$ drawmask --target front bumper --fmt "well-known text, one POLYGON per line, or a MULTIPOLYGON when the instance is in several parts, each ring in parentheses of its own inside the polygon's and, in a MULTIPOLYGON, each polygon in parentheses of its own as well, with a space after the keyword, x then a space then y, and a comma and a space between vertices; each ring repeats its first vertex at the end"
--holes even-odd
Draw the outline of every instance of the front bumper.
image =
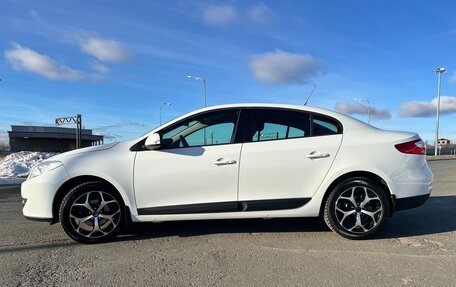
POLYGON ((57 191, 62 184, 69 179, 69 176, 64 167, 65 166, 60 166, 39 176, 29 179, 22 183, 21 188, 21 196, 23 199, 23 214, 27 219, 43 221, 50 221, 53 217, 52 207, 54 198, 57 191))
POLYGON ((43 218, 33 217, 23 216, 28 220, 40 222, 52 222, 52 218, 43 218))

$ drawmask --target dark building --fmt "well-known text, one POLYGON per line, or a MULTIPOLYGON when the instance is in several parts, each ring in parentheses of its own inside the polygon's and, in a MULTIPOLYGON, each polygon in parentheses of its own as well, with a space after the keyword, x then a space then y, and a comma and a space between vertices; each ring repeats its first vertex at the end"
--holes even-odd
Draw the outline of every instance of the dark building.
POLYGON ((451 144, 449 143, 451 143, 449 139, 444 138, 440 138, 439 140, 438 138, 438 146, 446 146, 451 144))
MULTIPOLYGON (((21 151, 62 152, 76 149, 76 128, 69 128, 46 126, 27 126, 11 125, 11 131, 8 131, 9 135, 9 141, 10 151, 14 152, 21 151)), ((91 129, 82 129, 81 143, 82 147, 86 147, 103 144, 103 135, 93 135, 91 129)))

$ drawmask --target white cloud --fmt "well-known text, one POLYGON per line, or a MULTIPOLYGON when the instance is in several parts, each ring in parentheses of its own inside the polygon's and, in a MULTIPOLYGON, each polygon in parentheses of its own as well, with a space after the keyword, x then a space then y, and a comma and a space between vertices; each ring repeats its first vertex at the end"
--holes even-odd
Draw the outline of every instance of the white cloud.
POLYGON ((122 62, 130 59, 131 55, 129 51, 120 42, 113 40, 104 39, 93 37, 87 39, 81 40, 79 44, 81 51, 90 55, 96 58, 100 61, 122 62))
POLYGON ((41 20, 37 12, 35 11, 37 10, 31 9, 30 8, 29 13, 30 17, 35 20, 40 21, 41 21, 41 20))
MULTIPOLYGON (((362 105, 357 103, 353 104, 342 102, 337 102, 335 108, 336 110, 341 112, 342 113, 350 115, 368 115, 369 111, 369 110, 368 106, 362 105)), ((390 119, 391 118, 391 114, 389 110, 387 109, 375 109, 377 108, 371 106, 370 111, 370 116, 375 119, 382 120, 390 119)))
POLYGON ((257 80, 263 83, 270 84, 307 84, 312 77, 323 71, 324 64, 319 60, 308 54, 299 54, 291 53, 279 50, 253 56, 252 60, 250 61, 249 66, 257 80))
POLYGON ((122 121, 109 125, 99 126, 95 128, 93 128, 93 133, 97 135, 104 135, 105 139, 111 139, 122 138, 123 136, 112 132, 111 130, 118 131, 124 130, 129 129, 127 130, 136 129, 134 128, 141 130, 146 127, 147 127, 147 125, 141 122, 134 121, 130 120, 122 120, 122 121))
POLYGON ((105 74, 110 72, 110 69, 106 66, 97 61, 91 61, 89 64, 90 67, 97 72, 101 74, 105 74))
POLYGON ((203 18, 206 24, 213 26, 223 26, 228 24, 232 22, 237 18, 238 14, 236 10, 233 6, 227 5, 211 5, 204 10, 203 14, 203 18))
POLYGON ((248 15, 251 20, 255 22, 260 24, 264 24, 277 21, 277 17, 273 10, 263 3, 259 3, 258 5, 252 6, 250 10, 248 15))
MULTIPOLYGON (((417 101, 407 102, 401 105, 399 111, 399 116, 404 117, 430 117, 436 114, 438 98, 436 96, 431 102, 417 101)), ((440 107, 440 113, 445 114, 456 113, 456 97, 441 96, 440 107)))
POLYGON ((79 80, 99 81, 101 80, 100 76, 88 74, 76 69, 73 69, 63 64, 59 64, 51 58, 45 55, 39 53, 26 47, 21 46, 18 44, 13 44, 13 48, 5 51, 4 56, 15 70, 21 71, 25 71, 40 75, 48 78, 54 80, 81 81, 79 80))

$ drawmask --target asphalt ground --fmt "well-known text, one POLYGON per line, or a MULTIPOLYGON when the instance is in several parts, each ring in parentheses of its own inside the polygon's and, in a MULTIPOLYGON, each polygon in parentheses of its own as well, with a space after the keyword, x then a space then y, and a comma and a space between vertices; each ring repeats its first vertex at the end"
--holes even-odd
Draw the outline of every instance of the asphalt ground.
POLYGON ((361 241, 347 240, 330 231, 320 219, 229 220, 219 221, 200 221, 148 224, 136 224, 130 232, 113 242, 95 245, 85 245, 74 242, 67 237, 58 224, 53 225, 25 220, 21 213, 21 201, 18 186, 0 186, 0 286, 456 286, 456 160, 429 162, 435 174, 434 190, 429 200, 419 208, 395 213, 387 222, 382 231, 373 239, 361 241))

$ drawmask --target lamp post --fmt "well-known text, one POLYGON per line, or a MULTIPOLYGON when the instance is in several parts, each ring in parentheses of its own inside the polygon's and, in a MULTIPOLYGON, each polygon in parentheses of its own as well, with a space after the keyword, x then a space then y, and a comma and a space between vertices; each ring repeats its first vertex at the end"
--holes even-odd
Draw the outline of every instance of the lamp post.
MULTIPOLYGON (((207 105, 206 94, 206 81, 205 79, 201 77, 197 77, 190 75, 188 75, 187 78, 200 81, 203 81, 204 93, 204 107, 208 106, 207 105)), ((205 146, 207 142, 206 135, 206 128, 204 128, 204 144, 205 146)))
POLYGON ((439 126, 440 106, 440 101, 441 81, 441 74, 445 72, 446 71, 445 68, 441 67, 442 68, 438 68, 433 72, 437 73, 438 77, 438 97, 437 102, 436 121, 436 129, 435 148, 435 156, 439 155, 438 154, 438 144, 439 130, 439 126))
POLYGON ((171 105, 172 104, 168 102, 164 102, 160 107, 160 127, 162 123, 162 110, 163 108, 171 105))
POLYGON ((208 106, 207 105, 206 96, 206 81, 205 79, 201 77, 197 77, 190 75, 188 75, 187 78, 195 80, 203 81, 204 91, 204 107, 208 106))
POLYGON ((366 102, 368 105, 368 124, 370 124, 370 109, 371 111, 370 101, 366 99, 360 98, 354 98, 355 101, 362 102, 366 102))

